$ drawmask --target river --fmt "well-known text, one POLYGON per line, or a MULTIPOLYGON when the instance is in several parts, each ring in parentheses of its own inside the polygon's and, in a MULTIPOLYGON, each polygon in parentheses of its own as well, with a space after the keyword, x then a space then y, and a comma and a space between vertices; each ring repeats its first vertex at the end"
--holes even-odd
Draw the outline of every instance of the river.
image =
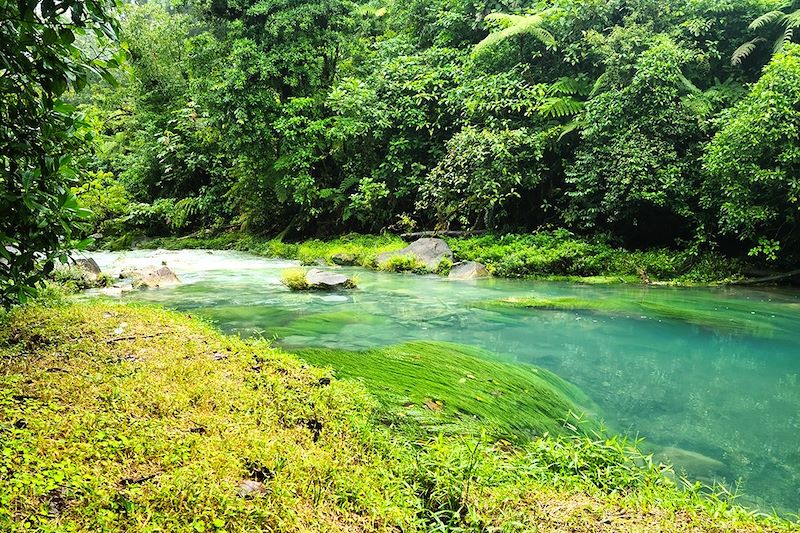
POLYGON ((178 286, 127 293, 123 300, 159 304, 207 317, 223 331, 276 338, 276 343, 290 350, 318 346, 360 349, 418 339, 442 340, 482 347, 511 362, 529 363, 547 368, 584 390, 599 407, 606 424, 615 431, 646 438, 647 448, 670 460, 690 478, 705 482, 718 481, 742 489, 741 503, 783 513, 800 512, 800 293, 791 290, 730 288, 682 288, 623 285, 593 285, 496 279, 463 282, 439 277, 374 272, 354 267, 341 270, 358 278, 359 290, 335 293, 292 293, 280 283, 281 271, 297 262, 261 258, 239 252, 190 250, 174 251, 93 252, 93 256, 104 271, 114 272, 126 267, 168 264, 184 283, 178 286), (575 298, 584 301, 609 303, 614 312, 475 307, 476 303, 512 297, 575 298))

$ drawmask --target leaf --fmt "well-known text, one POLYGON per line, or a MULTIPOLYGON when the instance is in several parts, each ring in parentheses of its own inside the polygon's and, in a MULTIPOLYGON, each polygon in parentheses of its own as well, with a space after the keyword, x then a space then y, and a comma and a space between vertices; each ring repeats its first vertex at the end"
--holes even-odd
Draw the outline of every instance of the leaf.
POLYGON ((774 10, 763 14, 752 21, 748 27, 748 29, 753 30, 758 30, 764 27, 774 23, 778 21, 786 16, 782 11, 778 10, 774 10))
POLYGON ((737 66, 741 64, 743 60, 747 58, 755 49, 760 42, 764 42, 766 39, 759 37, 751 40, 743 44, 736 49, 732 55, 731 62, 732 65, 737 66))
POLYGON ((548 9, 532 15, 516 15, 500 13, 493 13, 484 18, 488 22, 504 29, 500 31, 491 33, 473 48, 473 55, 477 55, 488 48, 517 35, 532 35, 550 49, 556 45, 554 36, 542 27, 547 16, 555 12, 555 9, 548 9))

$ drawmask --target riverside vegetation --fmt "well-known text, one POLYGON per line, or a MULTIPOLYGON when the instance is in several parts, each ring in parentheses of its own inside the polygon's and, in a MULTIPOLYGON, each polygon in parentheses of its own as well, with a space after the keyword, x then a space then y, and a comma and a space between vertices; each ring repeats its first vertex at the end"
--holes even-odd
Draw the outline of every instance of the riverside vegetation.
MULTIPOLYGON (((797 525, 732 506, 726 494, 676 486, 674 477, 620 438, 593 433, 592 400, 544 369, 505 366, 473 348, 436 343, 404 344, 359 352, 308 348, 299 355, 312 362, 337 361, 342 380, 265 343, 223 336, 195 319, 141 306, 63 303, 57 293, 110 282, 62 267, 71 252, 95 245, 123 249, 138 245, 231 248, 311 263, 345 252, 371 267, 377 254, 404 245, 394 234, 423 230, 479 232, 483 235, 448 240, 457 259, 482 261, 497 276, 593 281, 665 281, 704 283, 795 269, 800 254, 798 165, 800 120, 800 14, 796 0, 548 0, 540 2, 449 0, 222 0, 127 2, 110 0, 0 1, 0 305, 0 527, 12 530, 523 530, 782 530, 797 525), (399 388, 392 373, 417 375, 428 390, 399 388), (503 377, 503 385, 472 381, 485 370, 503 377), (591 420, 573 427, 570 412, 586 410, 591 420), (381 364, 354 368, 355 358, 381 364)), ((510 306, 626 314, 642 308, 635 301, 611 308, 580 302, 502 299, 477 303, 502 315, 510 306)), ((724 327, 707 310, 650 308, 647 312, 714 329, 724 327)), ((277 326, 286 328, 339 327, 344 317, 329 316, 277 326)), ((385 269, 421 271, 419 262, 395 257, 385 269)))
MULTIPOLYGON (((25 4, 4 3, 0 36, 8 67, 0 82, 3 157, 1 254, 3 299, 26 298, 67 248, 87 245, 92 234, 124 247, 139 238, 234 230, 261 237, 289 240, 421 230, 484 230, 498 235, 517 234, 520 248, 541 237, 540 227, 573 232, 576 242, 628 249, 644 271, 680 276, 700 267, 704 279, 726 279, 744 258, 760 271, 792 271, 799 253, 796 165, 800 69, 796 3, 773 0, 652 0, 505 2, 489 5, 467 1, 240 0, 128 3, 93 0, 90 8, 64 18, 61 6, 39 12, 25 4)), ((497 267, 511 275, 573 273, 515 254, 520 262, 497 267)), ((616 266, 612 275, 637 275, 633 268, 616 266)))

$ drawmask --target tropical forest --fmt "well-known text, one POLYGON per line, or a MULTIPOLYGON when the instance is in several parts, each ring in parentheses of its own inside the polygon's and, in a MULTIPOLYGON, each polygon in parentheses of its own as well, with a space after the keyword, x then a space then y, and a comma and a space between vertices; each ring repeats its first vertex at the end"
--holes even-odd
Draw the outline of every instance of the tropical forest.
POLYGON ((0 0, 0 532, 800 532, 800 0, 0 0))

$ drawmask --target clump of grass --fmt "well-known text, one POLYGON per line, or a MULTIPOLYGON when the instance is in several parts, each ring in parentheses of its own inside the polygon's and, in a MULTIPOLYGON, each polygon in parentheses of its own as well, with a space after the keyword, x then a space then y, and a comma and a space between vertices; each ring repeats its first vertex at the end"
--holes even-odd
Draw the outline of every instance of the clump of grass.
POLYGON ((375 400, 355 381, 334 379, 327 370, 311 367, 263 342, 223 336, 204 323, 179 314, 151 308, 93 303, 18 307, 0 318, 0 529, 50 531, 380 531, 385 530, 610 531, 783 531, 796 526, 775 518, 753 514, 727 502, 724 495, 704 495, 696 484, 681 491, 664 475, 665 469, 639 453, 634 443, 598 434, 544 435, 518 447, 491 439, 401 432, 375 400), (242 483, 257 489, 243 494, 242 483))
POLYGON ((424 274, 429 273, 427 266, 414 255, 398 255, 391 257, 377 266, 379 270, 390 272, 410 272, 418 274, 424 274))
POLYGON ((290 268, 282 271, 281 276, 281 282, 291 290, 296 291, 310 290, 311 286, 308 282, 306 278, 307 271, 302 268, 290 268))
POLYGON ((450 272, 453 266, 453 261, 448 258, 443 258, 439 263, 436 270, 436 273, 441 276, 447 276, 450 272))

